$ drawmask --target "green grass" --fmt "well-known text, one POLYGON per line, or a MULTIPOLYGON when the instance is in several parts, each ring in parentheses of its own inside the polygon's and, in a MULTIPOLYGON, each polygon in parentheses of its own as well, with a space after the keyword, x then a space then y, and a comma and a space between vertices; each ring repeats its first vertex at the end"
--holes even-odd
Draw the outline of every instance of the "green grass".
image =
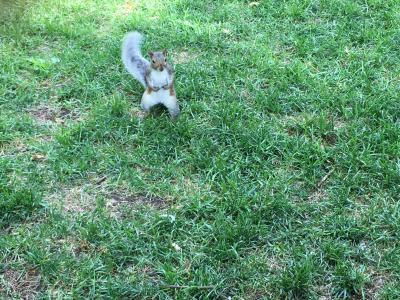
POLYGON ((298 0, 222 1, 173 0, 49 1, 2 1, 0 28, 0 296, 7 298, 20 298, 28 295, 43 299, 146 299, 400 299, 400 76, 400 2, 393 0, 298 0), (176 71, 176 90, 183 114, 172 122, 164 109, 157 109, 142 121, 138 116, 142 87, 124 70, 120 58, 120 47, 124 33, 134 30, 142 31, 146 38, 142 51, 167 48, 176 71))

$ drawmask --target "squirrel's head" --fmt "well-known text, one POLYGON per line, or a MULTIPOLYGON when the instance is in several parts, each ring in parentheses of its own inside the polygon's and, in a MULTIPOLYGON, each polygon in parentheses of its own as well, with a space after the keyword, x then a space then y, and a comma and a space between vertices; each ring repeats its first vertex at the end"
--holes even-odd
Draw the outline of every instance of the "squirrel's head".
POLYGON ((166 62, 167 51, 165 50, 161 51, 157 51, 157 52, 150 51, 148 52, 150 59, 151 64, 153 68, 159 70, 159 71, 163 71, 166 65, 167 61, 166 62))

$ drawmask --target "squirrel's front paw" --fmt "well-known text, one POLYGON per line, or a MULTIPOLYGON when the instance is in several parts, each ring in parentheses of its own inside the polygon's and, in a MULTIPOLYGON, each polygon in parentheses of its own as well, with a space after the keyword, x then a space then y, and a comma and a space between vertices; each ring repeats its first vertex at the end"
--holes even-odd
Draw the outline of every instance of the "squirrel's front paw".
POLYGON ((152 87, 152 90, 156 92, 160 90, 160 87, 152 87))
POLYGON ((169 87, 169 84, 167 84, 161 87, 165 90, 169 89, 170 85, 169 87))

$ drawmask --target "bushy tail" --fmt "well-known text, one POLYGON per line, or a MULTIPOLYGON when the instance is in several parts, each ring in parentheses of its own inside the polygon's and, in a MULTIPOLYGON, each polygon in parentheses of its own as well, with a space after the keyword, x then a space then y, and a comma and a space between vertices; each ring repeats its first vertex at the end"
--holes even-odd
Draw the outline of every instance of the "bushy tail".
POLYGON ((122 60, 124 64, 127 71, 145 87, 146 87, 145 79, 145 75, 146 69, 149 63, 141 54, 140 48, 142 37, 140 33, 136 32, 132 32, 125 35, 123 42, 122 49, 122 60))

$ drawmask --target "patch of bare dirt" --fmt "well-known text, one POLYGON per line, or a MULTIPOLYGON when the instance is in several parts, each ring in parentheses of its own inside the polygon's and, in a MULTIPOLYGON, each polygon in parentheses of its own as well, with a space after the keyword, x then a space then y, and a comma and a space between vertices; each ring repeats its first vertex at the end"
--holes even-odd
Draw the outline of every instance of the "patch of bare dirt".
POLYGON ((318 201, 323 199, 327 197, 328 196, 323 187, 326 183, 335 170, 334 166, 333 168, 332 166, 331 170, 326 173, 317 183, 315 187, 311 192, 308 197, 308 200, 311 201, 318 201))
MULTIPOLYGON (((57 90, 69 85, 73 85, 72 80, 70 77, 61 76, 55 80, 48 78, 43 80, 38 84, 38 88, 45 91, 49 92, 49 96, 51 100, 56 101, 59 97, 57 90)), ((50 59, 55 63, 59 60, 58 59, 54 57, 50 59)))
POLYGON ((142 120, 146 117, 147 113, 140 109, 135 107, 130 110, 130 115, 133 117, 135 117, 141 120, 142 120))
POLYGON ((59 110, 58 115, 62 118, 64 118, 71 114, 71 111, 68 109, 63 107, 59 110))
POLYGON ((29 148, 25 140, 20 139, 16 139, 7 144, 0 144, 0 155, 15 155, 19 153, 25 153, 29 151, 29 148))
POLYGON ((322 140, 328 145, 332 145, 336 144, 338 138, 336 134, 330 133, 322 136, 322 140))
POLYGON ((334 130, 338 130, 346 126, 346 123, 343 121, 338 119, 334 119, 333 122, 333 124, 334 130))
POLYGON ((196 59, 199 55, 196 53, 191 52, 184 50, 185 51, 175 52, 173 53, 174 63, 175 64, 183 64, 188 63, 196 59))
POLYGON ((29 112, 32 117, 40 124, 45 124, 49 122, 53 122, 59 124, 63 124, 67 118, 75 118, 76 116, 68 109, 64 107, 59 108, 48 106, 42 105, 37 107, 30 110, 29 112))
POLYGON ((137 5, 134 1, 130 0, 126 0, 123 4, 118 6, 116 10, 115 14, 119 16, 126 16, 130 14, 136 9, 137 5))
POLYGON ((244 89, 240 92, 240 96, 243 98, 248 99, 250 98, 250 94, 248 90, 246 88, 244 89))
POLYGON ((158 209, 162 209, 168 207, 168 202, 163 198, 158 196, 150 195, 143 193, 132 193, 125 189, 115 189, 107 185, 107 177, 105 176, 93 178, 91 183, 69 187, 62 187, 53 193, 46 196, 46 201, 52 204, 56 207, 68 213, 79 213, 91 211, 95 208, 98 197, 100 197, 105 200, 105 205, 111 214, 119 217, 123 206, 135 207, 139 205, 146 205, 158 209))
POLYGON ((75 187, 64 191, 64 198, 63 200, 64 210, 68 212, 83 212, 92 210, 95 206, 96 200, 96 195, 91 193, 87 191, 82 187, 75 187))
POLYGON ((39 83, 39 87, 44 89, 48 89, 52 86, 52 82, 50 78, 48 78, 44 80, 39 83))
POLYGON ((48 121, 54 121, 56 113, 55 112, 55 111, 48 107, 44 106, 41 106, 34 109, 30 110, 30 114, 40 123, 45 123, 48 121))
POLYGON ((92 246, 88 241, 84 240, 80 240, 78 244, 74 247, 73 251, 76 256, 78 256, 82 253, 84 253, 89 252, 92 248, 92 246))
POLYGON ((118 206, 122 204, 133 205, 142 204, 149 205, 155 208, 161 209, 167 206, 165 199, 161 198, 162 197, 147 195, 142 193, 131 195, 125 193, 121 191, 113 191, 107 195, 109 200, 109 206, 114 207, 118 206))
MULTIPOLYGON (((252 300, 271 299, 273 299, 273 295, 268 287, 263 288, 265 289, 258 288, 260 289, 256 289, 248 288, 245 293, 246 293, 246 298, 244 299, 252 300)), ((228 299, 234 299, 236 298, 228 297, 228 299)))
POLYGON ((158 281, 159 274, 157 272, 154 268, 154 267, 149 264, 146 264, 142 265, 131 265, 127 266, 123 272, 126 276, 130 276, 134 275, 136 277, 138 276, 144 279, 150 280, 153 281, 158 281))
POLYGON ((37 270, 33 268, 22 271, 17 270, 9 268, 5 270, 2 276, 5 284, 3 288, 0 286, 0 291, 1 291, 7 294, 12 294, 16 296, 21 299, 33 299, 38 292, 40 287, 40 275, 37 270))
POLYGON ((328 194, 323 190, 318 189, 318 190, 313 191, 308 197, 308 201, 313 202, 318 202, 322 200, 327 198, 328 196, 328 194))
POLYGON ((378 299, 379 297, 380 292, 383 287, 385 283, 385 277, 381 275, 374 274, 374 275, 370 284, 367 286, 365 294, 365 299, 369 300, 378 299))
POLYGON ((73 186, 75 187, 61 188, 56 192, 47 196, 46 200, 66 212, 73 212, 77 213, 89 211, 93 210, 96 204, 96 193, 91 191, 85 186, 73 186))
MULTIPOLYGON (((197 182, 189 177, 184 177, 183 180, 184 187, 188 190, 193 192, 194 191, 200 192, 201 190, 201 188, 197 182)), ((205 186, 208 190, 212 188, 209 186, 205 186)))
POLYGON ((20 153, 23 153, 29 151, 28 146, 22 142, 20 142, 15 145, 15 150, 20 153))
POLYGON ((38 136, 37 135, 36 140, 46 143, 44 142, 50 142, 54 140, 54 137, 50 135, 43 134, 38 136))
POLYGON ((318 300, 329 300, 333 299, 332 295, 331 294, 331 285, 330 283, 322 286, 317 286, 316 289, 317 294, 319 294, 318 300))

